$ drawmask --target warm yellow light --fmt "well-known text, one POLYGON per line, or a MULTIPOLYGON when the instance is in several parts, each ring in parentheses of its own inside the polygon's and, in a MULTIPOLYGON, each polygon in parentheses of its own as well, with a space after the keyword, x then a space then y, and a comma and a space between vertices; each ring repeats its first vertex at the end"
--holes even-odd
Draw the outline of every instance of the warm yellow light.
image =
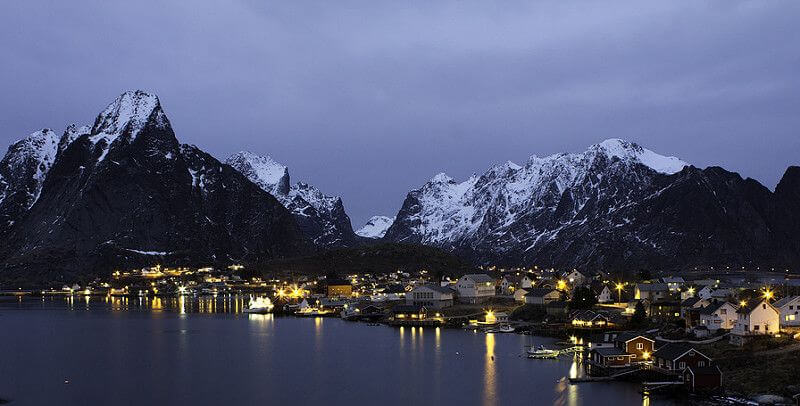
POLYGON ((566 282, 563 280, 559 280, 557 283, 557 289, 560 290, 564 290, 566 287, 566 282))
POLYGON ((766 288, 763 294, 764 299, 768 300, 772 298, 774 295, 774 293, 770 290, 766 288))
POLYGON ((616 285, 616 289, 619 291, 621 291, 623 289, 623 285, 621 283, 617 283, 616 285))
POLYGON ((651 354, 649 352, 645 351, 644 353, 643 351, 642 357, 646 360, 650 358, 651 354))
POLYGON ((741 300, 743 301, 740 301, 740 306, 742 307, 746 306, 747 302, 745 300, 741 300))

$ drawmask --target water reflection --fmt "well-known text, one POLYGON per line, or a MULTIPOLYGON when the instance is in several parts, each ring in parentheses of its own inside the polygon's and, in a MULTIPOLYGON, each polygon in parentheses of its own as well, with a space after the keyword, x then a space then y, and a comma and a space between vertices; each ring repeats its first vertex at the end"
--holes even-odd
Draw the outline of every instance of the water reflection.
POLYGON ((247 307, 249 296, 245 295, 227 294, 229 295, 199 296, 149 296, 145 295, 137 296, 87 295, 72 295, 44 296, 35 300, 42 308, 65 307, 70 310, 90 310, 105 309, 117 312, 128 311, 134 311, 175 312, 183 315, 193 313, 204 313, 209 314, 214 313, 241 314, 247 307))
POLYGON ((485 344, 486 348, 485 359, 484 384, 484 396, 483 405, 493 405, 497 404, 496 393, 496 381, 495 358, 495 334, 485 334, 485 344))

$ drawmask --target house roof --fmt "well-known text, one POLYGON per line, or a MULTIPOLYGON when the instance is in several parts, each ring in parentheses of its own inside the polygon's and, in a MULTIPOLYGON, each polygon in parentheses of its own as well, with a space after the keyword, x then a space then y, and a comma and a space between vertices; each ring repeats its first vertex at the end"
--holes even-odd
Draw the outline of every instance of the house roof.
POLYGON ((753 301, 751 300, 743 306, 740 307, 737 311, 737 313, 748 314, 750 313, 759 306, 763 303, 765 303, 774 308, 774 306, 763 300, 757 301, 753 301))
POLYGON ((663 283, 652 283, 648 284, 637 284, 635 287, 641 291, 664 291, 669 290, 668 285, 663 283))
POLYGON ((443 286, 436 284, 432 283, 428 283, 426 284, 420 285, 415 288, 415 289, 420 288, 425 288, 439 292, 445 294, 452 294, 454 291, 448 286, 443 286))
POLYGON ((643 334, 636 332, 623 332, 619 334, 618 333, 616 340, 620 342, 627 342, 634 339, 638 337, 641 337, 653 342, 656 341, 648 337, 643 334))
POLYGON ((351 282, 349 280, 343 279, 336 279, 330 278, 332 279, 326 279, 326 285, 329 286, 343 286, 348 285, 346 286, 351 286, 351 282))
POLYGON ((789 296, 779 300, 772 304, 776 307, 780 308, 796 300, 800 301, 800 296, 789 296))
POLYGON ((703 299, 699 297, 692 297, 685 299, 681 304, 682 307, 692 307, 698 302, 703 299))
POLYGON ((393 313, 418 313, 424 311, 424 306, 414 305, 400 304, 391 309, 393 313))
POLYGON ((685 354, 691 351, 695 351, 697 353, 710 360, 707 356, 694 348, 688 345, 680 343, 668 343, 661 347, 653 353, 654 357, 670 360, 675 360, 679 358, 685 354))
POLYGON ((528 297, 543 297, 548 294, 552 292, 558 292, 557 290, 549 288, 532 288, 530 289, 526 289, 527 293, 523 296, 528 297))
POLYGON ((466 274, 461 277, 464 278, 468 278, 478 283, 493 282, 494 282, 494 279, 490 276, 486 274, 466 274))
POLYGON ((514 285, 520 284, 525 275, 519 274, 506 274, 502 277, 514 285))
POLYGON ((628 354, 622 350, 616 347, 602 347, 600 348, 596 348, 591 351, 593 351, 605 357, 608 356, 618 356, 622 355, 629 356, 629 354, 628 354))
MULTIPOLYGON (((726 304, 730 303, 726 301, 715 301, 704 307, 699 311, 701 312, 699 313, 708 315, 712 314, 726 304)), ((732 303, 731 306, 733 306, 732 303)), ((736 308, 735 305, 734 308, 736 308)))
POLYGON ((722 373, 718 366, 694 367, 690 366, 685 370, 689 373, 693 374, 695 377, 700 376, 717 376, 722 374, 722 373))

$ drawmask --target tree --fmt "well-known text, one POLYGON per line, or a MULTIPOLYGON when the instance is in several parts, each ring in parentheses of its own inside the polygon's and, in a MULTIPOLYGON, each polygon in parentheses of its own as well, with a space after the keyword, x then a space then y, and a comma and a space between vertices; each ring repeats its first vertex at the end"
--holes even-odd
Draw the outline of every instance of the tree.
POLYGON ((577 309, 590 309, 597 303, 597 299, 591 289, 587 287, 576 287, 573 292, 572 298, 569 304, 570 309, 576 310, 577 309))
POLYGON ((647 321, 646 309, 641 301, 638 301, 635 307, 635 309, 630 321, 632 326, 640 327, 646 325, 647 321))

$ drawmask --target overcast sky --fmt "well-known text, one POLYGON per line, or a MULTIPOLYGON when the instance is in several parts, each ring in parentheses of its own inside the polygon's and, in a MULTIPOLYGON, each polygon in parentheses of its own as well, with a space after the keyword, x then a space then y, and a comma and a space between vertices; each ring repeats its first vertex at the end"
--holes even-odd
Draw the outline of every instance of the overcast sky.
POLYGON ((180 141, 197 145, 221 159, 241 149, 268 155, 289 166, 293 181, 304 180, 331 194, 341 195, 356 229, 372 214, 395 215, 407 192, 442 170, 459 180, 508 159, 523 164, 528 156, 577 151, 608 138, 627 138, 664 155, 674 155, 700 167, 720 165, 773 188, 788 165, 800 165, 800 1, 765 1, 563 2, 438 2, 254 1, 231 2, 167 1, 24 1, 0 2, 0 145, 4 146, 44 126, 60 132, 70 123, 91 124, 96 114, 125 89, 144 89, 158 94, 180 141))

